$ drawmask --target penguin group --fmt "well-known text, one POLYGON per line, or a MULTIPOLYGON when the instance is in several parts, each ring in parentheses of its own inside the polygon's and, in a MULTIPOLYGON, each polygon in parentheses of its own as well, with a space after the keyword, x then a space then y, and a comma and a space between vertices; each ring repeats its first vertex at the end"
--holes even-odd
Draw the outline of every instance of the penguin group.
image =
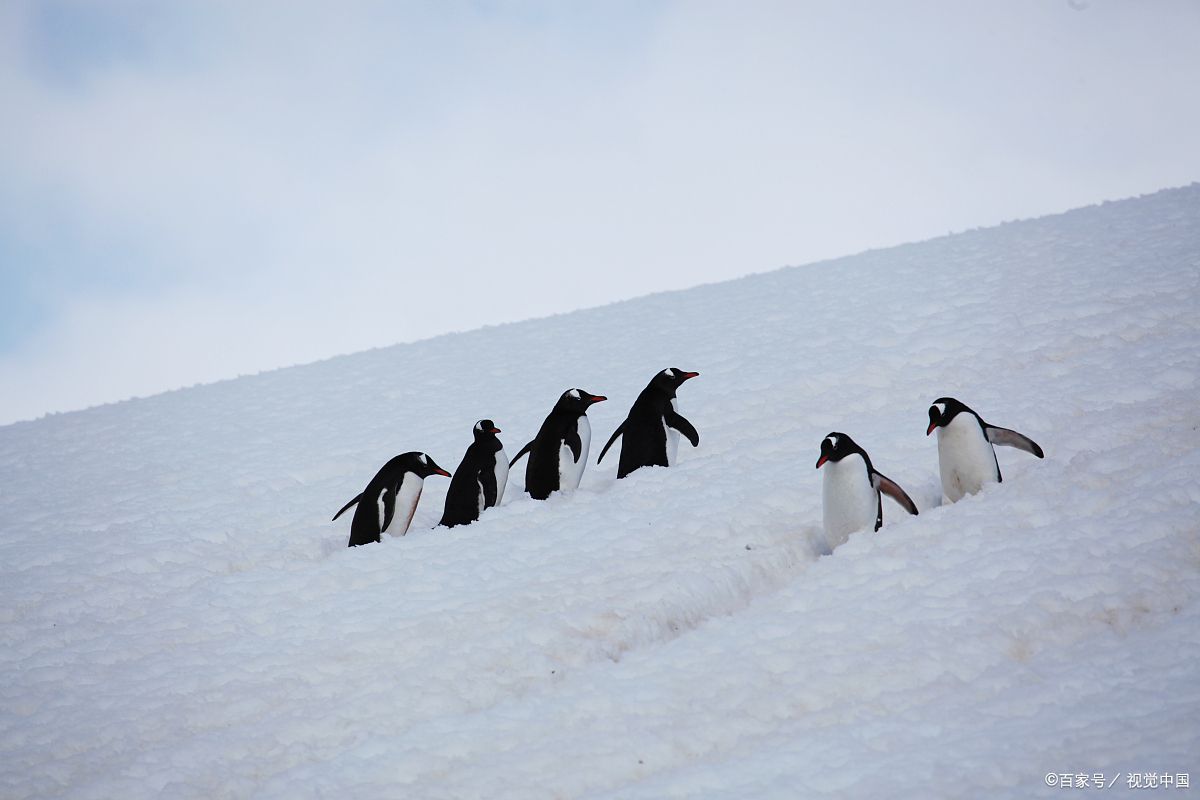
MULTIPOLYGON (((867 453, 846 434, 832 431, 822 442, 816 469, 823 469, 823 525, 826 541, 831 550, 844 543, 852 533, 867 529, 873 521, 876 532, 883 526, 882 494, 887 494, 911 515, 918 515, 918 509, 906 492, 895 482, 875 470, 867 453)), ((953 397, 941 397, 928 408, 929 423, 926 436, 937 430, 939 469, 945 501, 956 502, 966 495, 977 493, 984 485, 1003 481, 993 445, 1016 447, 1043 459, 1044 452, 1035 442, 1018 432, 985 423, 977 413, 953 397)))
MULTIPOLYGON (((509 461, 496 434, 501 432, 489 418, 478 421, 473 428, 474 439, 452 477, 424 453, 408 452, 387 462, 359 495, 339 510, 334 519, 356 504, 348 547, 380 541, 383 532, 403 537, 412 521, 426 476, 439 475, 452 478, 439 526, 452 527, 477 521, 484 510, 499 504, 503 497, 510 468, 527 455, 525 488, 533 499, 545 500, 555 491, 570 491, 579 487, 589 454, 592 430, 586 412, 592 405, 608 399, 573 387, 562 394, 534 438, 509 461)), ((698 373, 669 368, 656 374, 602 450, 598 463, 619 435, 623 438, 617 478, 623 478, 642 466, 669 466, 676 461, 680 433, 697 447, 700 439, 693 425, 678 412, 676 389, 698 373)))
MULTIPOLYGON (((477 421, 473 429, 474 439, 452 476, 423 452, 406 453, 387 461, 362 492, 335 514, 334 520, 355 504, 349 547, 380 541, 383 532, 403 537, 411 523, 426 478, 435 474, 452 478, 439 525, 449 527, 471 523, 503 499, 510 468, 526 456, 525 489, 533 499, 545 500, 556 491, 572 491, 579 486, 589 456, 591 436, 588 408, 608 398, 573 388, 562 393, 536 435, 509 461, 497 436, 501 431, 490 418, 477 421)), ((823 472, 823 531, 830 550, 844 544, 852 533, 868 529, 879 530, 883 523, 883 494, 891 498, 911 515, 918 515, 917 505, 898 484, 875 469, 867 452, 847 434, 833 431, 822 440, 816 467, 823 472)), ((993 445, 1013 446, 1043 459, 1043 449, 1023 434, 986 423, 978 414, 955 398, 941 397, 929 406, 927 436, 937 431, 939 468, 944 500, 952 503, 1003 480, 993 445)), ((614 430, 597 459, 598 465, 618 438, 622 439, 617 478, 624 478, 641 467, 675 465, 681 435, 697 448, 699 432, 678 410, 677 391, 684 382, 700 374, 669 367, 656 374, 634 402, 624 421, 614 430)))

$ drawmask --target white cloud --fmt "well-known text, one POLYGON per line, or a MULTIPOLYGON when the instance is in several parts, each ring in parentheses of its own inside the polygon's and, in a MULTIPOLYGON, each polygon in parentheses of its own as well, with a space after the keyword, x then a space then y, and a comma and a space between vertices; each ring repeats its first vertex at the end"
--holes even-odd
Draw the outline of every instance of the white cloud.
POLYGON ((1116 198, 1200 179, 1197 147, 1200 11, 1188 3, 1059 5, 1032 2, 979 8, 952 4, 604 4, 196 5, 145 5, 133 32, 146 43, 74 68, 75 81, 51 81, 31 53, 35 16, 49 6, 10 5, 0 12, 0 91, 13 111, 0 121, 0 252, 14 309, 39 309, 47 324, 13 329, 0 356, 0 382, 24 387, 0 400, 0 422, 490 323, 526 318, 1116 198))

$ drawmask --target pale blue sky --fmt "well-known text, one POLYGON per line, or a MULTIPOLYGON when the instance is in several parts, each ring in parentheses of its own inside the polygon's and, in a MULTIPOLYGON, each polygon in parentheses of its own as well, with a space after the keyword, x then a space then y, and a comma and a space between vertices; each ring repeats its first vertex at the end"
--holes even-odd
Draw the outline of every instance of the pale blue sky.
POLYGON ((8 2, 0 5, 0 384, 0 424, 427 336, 559 312, 1135 195, 1200 180, 1200 2, 1045 1, 1000 3, 326 3, 8 2))

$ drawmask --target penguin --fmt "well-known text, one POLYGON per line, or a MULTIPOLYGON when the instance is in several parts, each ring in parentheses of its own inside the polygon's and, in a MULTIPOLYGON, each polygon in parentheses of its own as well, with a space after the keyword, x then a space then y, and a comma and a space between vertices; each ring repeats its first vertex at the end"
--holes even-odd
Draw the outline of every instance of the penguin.
POLYGON ((571 389, 563 393, 541 427, 535 439, 523 447, 510 463, 510 467, 524 455, 529 454, 526 475, 526 491, 535 499, 546 499, 555 490, 574 490, 579 485, 589 453, 591 430, 586 411, 594 403, 605 401, 606 397, 593 395, 578 389, 571 389))
POLYGON ((423 479, 434 474, 450 477, 450 473, 446 472, 424 453, 408 452, 391 459, 379 471, 363 491, 334 515, 333 521, 353 505, 359 504, 352 519, 351 532, 348 547, 381 541, 381 533, 387 531, 394 518, 399 520, 391 535, 402 536, 407 532, 423 488, 423 479))
POLYGON ((1017 432, 987 424, 972 410, 954 398, 942 397, 935 401, 928 410, 930 421, 926 436, 937 430, 940 477, 945 496, 952 502, 956 502, 965 495, 977 493, 984 484, 1003 482, 993 445, 1011 446, 1026 451, 1040 458, 1044 457, 1042 449, 1029 438, 1017 432))
POLYGON ((500 505, 508 478, 509 462, 502 445, 496 436, 500 431, 490 419, 478 421, 473 429, 474 441, 469 447, 454 474, 447 494, 444 513, 439 524, 448 527, 470 523, 478 519, 484 508, 500 505))
POLYGON ((697 377, 699 373, 669 368, 657 373, 634 403, 627 417, 614 432, 602 450, 597 465, 619 435, 623 437, 617 477, 622 478, 643 466, 668 466, 676 464, 680 433, 684 435, 694 447, 698 446, 699 436, 693 425, 678 413, 676 391, 686 380, 697 377))
POLYGON ((881 529, 883 518, 881 492, 887 494, 912 515, 919 514, 915 504, 899 485, 874 469, 868 454, 844 433, 832 432, 822 441, 820 457, 816 463, 818 469, 825 465, 823 480, 823 523, 826 540, 831 550, 846 542, 851 533, 867 529, 874 521, 874 531, 881 529))

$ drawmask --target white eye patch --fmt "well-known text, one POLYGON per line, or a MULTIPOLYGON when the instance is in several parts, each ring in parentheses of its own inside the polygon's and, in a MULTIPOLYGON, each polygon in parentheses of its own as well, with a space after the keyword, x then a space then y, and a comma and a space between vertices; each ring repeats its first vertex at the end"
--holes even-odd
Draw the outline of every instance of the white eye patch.
POLYGON ((838 437, 834 436, 830 436, 825 440, 829 442, 832 448, 836 449, 838 441, 838 437))
POLYGON ((578 390, 573 389, 568 392, 568 395, 575 399, 579 399, 580 397, 578 390))
POLYGON ((665 369, 663 374, 672 379, 675 375, 674 370, 670 368, 665 369))
POLYGON ((477 432, 482 432, 483 428, 482 425, 482 421, 480 422, 476 422, 478 423, 474 426, 474 430, 477 432))
POLYGON ((945 414, 945 403, 936 403, 932 406, 937 409, 939 417, 945 414))
POLYGON ((418 456, 419 460, 423 465, 427 465, 428 461, 426 455, 422 453, 418 456))

